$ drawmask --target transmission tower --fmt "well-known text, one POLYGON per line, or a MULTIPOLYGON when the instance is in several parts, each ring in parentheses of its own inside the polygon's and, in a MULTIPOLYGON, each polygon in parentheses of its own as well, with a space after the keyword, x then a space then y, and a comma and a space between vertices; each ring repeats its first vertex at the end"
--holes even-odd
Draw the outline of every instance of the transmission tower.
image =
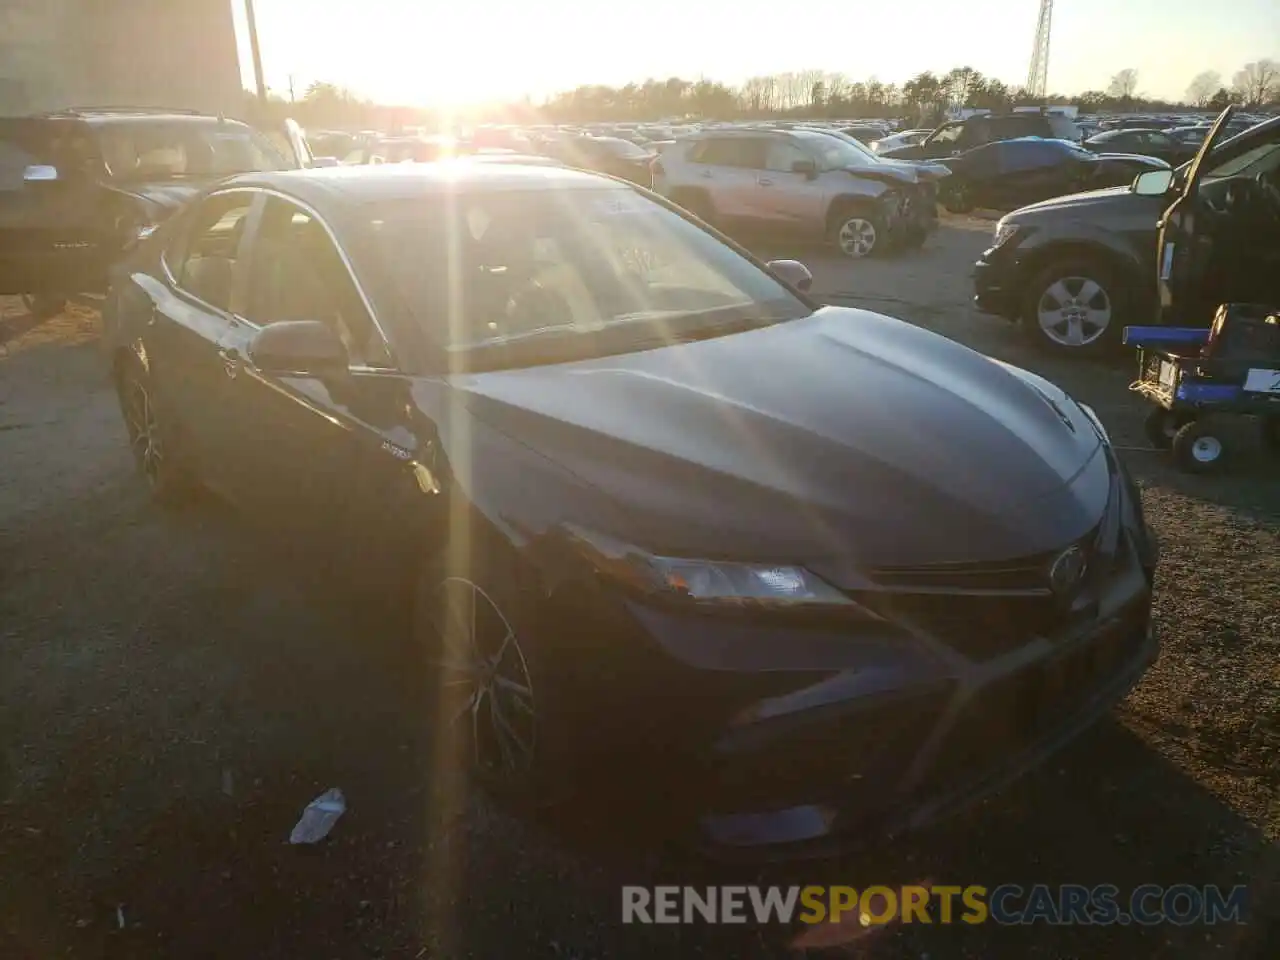
POLYGON ((1041 98, 1047 94, 1047 82, 1049 62, 1053 0, 1040 0, 1040 7, 1032 53, 1026 86, 1028 93, 1041 98))

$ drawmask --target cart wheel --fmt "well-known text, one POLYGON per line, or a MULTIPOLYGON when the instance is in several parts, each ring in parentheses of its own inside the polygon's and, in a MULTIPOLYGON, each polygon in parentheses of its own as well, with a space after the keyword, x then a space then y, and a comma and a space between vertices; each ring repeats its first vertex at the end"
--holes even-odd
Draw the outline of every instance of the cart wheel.
POLYGON ((1225 444, 1216 434, 1211 424, 1200 420, 1194 420, 1180 427, 1172 440, 1172 450, 1175 461, 1181 470, 1193 473, 1208 473, 1219 469, 1226 458, 1227 450, 1225 444))
POLYGON ((1176 413, 1157 406, 1148 415, 1144 422, 1144 430, 1148 439, 1154 448, 1166 450, 1170 448, 1176 435, 1181 428, 1194 419, 1192 415, 1184 413, 1176 413))

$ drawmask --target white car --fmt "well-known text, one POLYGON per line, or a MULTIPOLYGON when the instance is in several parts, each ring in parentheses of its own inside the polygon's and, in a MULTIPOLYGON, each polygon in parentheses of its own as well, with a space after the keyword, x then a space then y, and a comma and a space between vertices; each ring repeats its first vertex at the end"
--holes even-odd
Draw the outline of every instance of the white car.
POLYGON ((921 142, 932 132, 932 128, 926 129, 914 129, 901 132, 884 137, 871 143, 871 148, 876 151, 896 149, 900 147, 916 145, 921 142))

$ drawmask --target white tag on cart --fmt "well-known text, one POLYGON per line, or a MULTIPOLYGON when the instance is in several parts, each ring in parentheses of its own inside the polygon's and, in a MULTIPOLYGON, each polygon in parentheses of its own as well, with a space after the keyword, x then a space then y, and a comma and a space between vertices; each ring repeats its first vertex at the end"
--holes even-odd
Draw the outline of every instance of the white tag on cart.
POLYGON ((1176 382, 1177 365, 1168 361, 1161 361, 1159 376, 1159 382, 1163 385, 1172 387, 1176 382))
POLYGON ((1280 370, 1274 369, 1252 368, 1248 371, 1243 390, 1247 392, 1280 395, 1280 370))

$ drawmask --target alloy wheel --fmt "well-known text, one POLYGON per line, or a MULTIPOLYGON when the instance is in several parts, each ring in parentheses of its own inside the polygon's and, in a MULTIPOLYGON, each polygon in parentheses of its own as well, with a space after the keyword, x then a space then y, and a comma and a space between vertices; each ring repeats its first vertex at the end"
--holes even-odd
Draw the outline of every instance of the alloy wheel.
POLYGON ((842 253, 853 258, 863 258, 871 253, 877 243, 877 232, 875 226, 870 220, 857 216, 849 218, 842 223, 837 235, 838 242, 842 253))
POLYGON ((472 765, 480 773, 508 779, 527 772, 534 763, 537 726, 533 685, 524 653, 512 624, 492 597, 472 581, 452 576, 441 583, 439 601, 435 606, 436 629, 440 642, 440 659, 436 662, 445 709, 442 713, 453 734, 460 734, 467 743, 472 765))
POLYGON ((152 398, 144 383, 135 376, 129 376, 125 385, 125 402, 126 426, 132 451, 149 485, 157 488, 164 458, 164 452, 152 398))
POLYGON ((1106 290, 1095 280, 1082 276, 1065 276, 1056 280, 1045 289, 1037 303, 1037 317, 1041 332, 1056 345, 1079 348, 1091 344, 1103 336, 1111 323, 1113 311, 1112 302, 1106 290))

